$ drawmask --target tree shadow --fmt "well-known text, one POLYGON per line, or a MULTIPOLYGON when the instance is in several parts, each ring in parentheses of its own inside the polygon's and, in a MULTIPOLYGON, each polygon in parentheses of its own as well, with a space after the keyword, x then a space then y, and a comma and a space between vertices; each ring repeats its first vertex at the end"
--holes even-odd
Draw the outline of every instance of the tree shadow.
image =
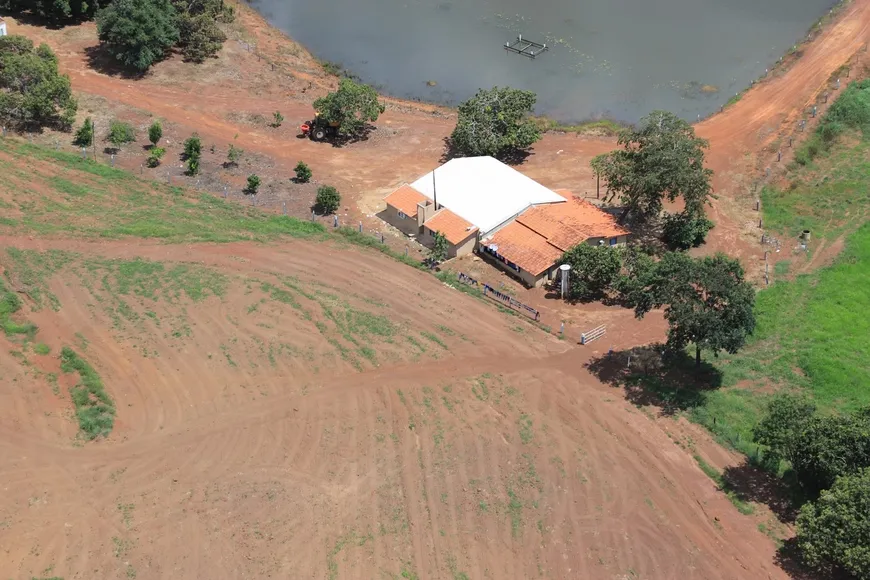
POLYGON ((27 11, 16 12, 13 9, 12 14, 17 21, 23 24, 36 27, 42 27, 51 30, 60 30, 66 27, 80 24, 91 19, 84 17, 79 17, 61 21, 48 19, 37 14, 27 11))
POLYGON ((125 79, 142 79, 147 73, 136 70, 132 70, 118 62, 111 53, 107 46, 102 44, 100 44, 85 48, 85 53, 89 67, 98 72, 108 76, 119 77, 125 79))
POLYGON ((794 580, 818 580, 823 577, 826 580, 854 580, 855 577, 840 569, 831 567, 827 567, 821 570, 811 568, 804 563, 796 537, 784 541, 782 546, 778 549, 775 558, 775 563, 794 580))
MULTIPOLYGON (((784 479, 778 477, 775 473, 776 466, 771 464, 765 466, 765 458, 758 459, 750 457, 738 466, 730 466, 725 469, 722 476, 729 490, 737 494, 740 499, 767 505, 782 523, 794 524, 801 506, 805 499, 795 482, 790 482, 788 476, 784 479)), ((778 459, 770 458, 767 463, 778 463, 778 459)))
MULTIPOLYGON (((512 150, 496 156, 495 158, 508 165, 514 166, 523 164, 527 158, 534 154, 531 149, 519 149, 512 150)), ((450 136, 446 136, 442 140, 444 147, 439 163, 443 165, 453 159, 468 156, 457 150, 453 144, 450 136)))
POLYGON ((603 382, 613 387, 623 388, 627 400, 638 406, 656 406, 664 417, 705 404, 707 391, 718 389, 722 384, 722 372, 705 361, 696 369, 695 360, 684 351, 675 352, 660 343, 621 351, 612 351, 600 357, 594 358, 586 364, 587 369, 603 382))
POLYGON ((355 143, 368 141, 372 133, 377 131, 377 127, 369 123, 366 123, 361 130, 354 134, 345 136, 339 135, 326 139, 334 148, 341 148, 355 143))

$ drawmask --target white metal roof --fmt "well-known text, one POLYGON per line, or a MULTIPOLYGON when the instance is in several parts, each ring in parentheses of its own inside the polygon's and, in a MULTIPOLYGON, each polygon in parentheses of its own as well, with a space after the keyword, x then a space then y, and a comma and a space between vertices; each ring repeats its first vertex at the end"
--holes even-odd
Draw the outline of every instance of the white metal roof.
MULTIPOLYGON (((437 203, 453 212, 477 227, 483 235, 534 204, 566 202, 565 198, 510 167, 491 157, 467 157, 452 159, 434 171, 434 188, 437 193, 437 203)), ((435 198, 433 191, 433 171, 413 182, 412 187, 431 199, 435 198)))

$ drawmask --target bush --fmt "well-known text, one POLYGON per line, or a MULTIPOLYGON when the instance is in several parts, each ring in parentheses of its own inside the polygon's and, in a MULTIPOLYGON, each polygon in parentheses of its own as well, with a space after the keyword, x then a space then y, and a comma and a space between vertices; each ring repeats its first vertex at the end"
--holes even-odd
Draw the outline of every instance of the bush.
POLYGON ((97 13, 96 20, 99 39, 118 62, 127 67, 143 72, 156 62, 164 58, 173 45, 179 41, 179 33, 176 9, 169 0, 116 0, 97 13))
POLYGON ((73 144, 80 147, 89 147, 93 144, 94 132, 94 128, 93 123, 90 117, 87 117, 82 126, 76 131, 73 144))
POLYGON ((685 250, 702 245, 705 241, 707 234, 714 225, 703 213, 699 215, 684 211, 679 213, 669 214, 664 219, 662 240, 673 250, 685 250))
POLYGON ((185 140, 183 147, 183 156, 187 164, 187 174, 192 176, 199 173, 202 145, 200 137, 195 132, 192 136, 185 140))
POLYGON ((281 126, 283 122, 284 118, 282 114, 278 111, 277 111, 273 113, 273 120, 272 127, 277 128, 281 126))
POLYGON ((810 494, 814 495, 834 484, 837 477, 854 474, 863 468, 870 467, 870 408, 866 408, 854 414, 838 416, 814 416, 795 439, 789 450, 790 454, 787 458, 791 463, 799 482, 810 494))
POLYGON ((313 175, 313 174, 309 166, 302 161, 299 161, 295 167, 294 170, 296 177, 296 181, 299 183, 305 183, 309 182, 313 175))
POLYGON ((317 191, 315 203, 315 210, 319 213, 326 215, 333 213, 339 209, 341 202, 341 197, 337 189, 331 186, 320 186, 317 191))
POLYGON ((817 501, 808 503, 803 506, 797 519, 797 541, 806 562, 811 566, 818 568, 840 567, 860 580, 870 580, 870 468, 866 468, 853 475, 838 478, 830 490, 823 492, 817 501))
POLYGON ((260 186, 261 182, 260 178, 256 175, 253 174, 247 177, 247 185, 244 192, 251 195, 256 195, 260 186))
POLYGON ((815 413, 816 408, 813 402, 802 396, 786 393, 778 395, 768 403, 766 416, 753 428, 753 440, 768 447, 769 453, 780 459, 792 457, 794 447, 799 437, 815 413))
POLYGON ((78 104, 72 95, 69 76, 59 74, 56 56, 46 44, 34 50, 32 41, 22 36, 13 35, 0 38, 0 117, 5 123, 24 128, 55 126, 65 130, 73 124, 78 104))
POLYGON ((576 300, 590 300, 603 298, 608 290, 615 282, 620 272, 621 266, 619 250, 606 246, 600 246, 581 243, 568 250, 561 259, 561 264, 568 264, 572 267, 569 276, 569 289, 568 298, 576 300))
POLYGON ((237 166, 244 152, 243 150, 234 146, 234 144, 230 144, 227 156, 227 166, 237 166))
POLYGON ((165 148, 157 147, 152 147, 149 152, 149 154, 146 162, 149 168, 155 168, 159 166, 162 158, 166 152, 165 148))
POLYGON ((128 123, 116 120, 113 120, 110 124, 109 131, 105 139, 112 144, 117 150, 121 145, 135 141, 135 132, 133 127, 128 123))
POLYGON ((156 147, 163 135, 162 125, 159 121, 155 120, 151 125, 148 130, 149 140, 152 145, 156 147))

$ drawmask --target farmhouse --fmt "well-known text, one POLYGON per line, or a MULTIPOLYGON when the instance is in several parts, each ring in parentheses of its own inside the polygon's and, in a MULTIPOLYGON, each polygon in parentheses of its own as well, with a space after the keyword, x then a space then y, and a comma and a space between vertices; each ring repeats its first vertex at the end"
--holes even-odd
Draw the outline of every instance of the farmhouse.
POLYGON ((382 215, 386 221, 427 246, 431 246, 436 231, 442 233, 449 242, 448 256, 461 256, 476 251, 487 260, 523 281, 527 286, 537 286, 554 277, 559 258, 569 248, 580 243, 616 245, 625 243, 629 232, 618 225, 610 215, 589 202, 575 199, 567 190, 553 191, 491 157, 456 158, 409 184, 404 184, 385 198, 386 208, 382 215))

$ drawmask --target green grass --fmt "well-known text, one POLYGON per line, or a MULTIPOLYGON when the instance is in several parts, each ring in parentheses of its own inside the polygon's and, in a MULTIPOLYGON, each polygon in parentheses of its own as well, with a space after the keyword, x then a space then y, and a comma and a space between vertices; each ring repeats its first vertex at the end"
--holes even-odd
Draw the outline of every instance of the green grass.
POLYGON ((13 320, 12 315, 18 312, 22 306, 21 301, 17 294, 10 290, 0 277, 0 326, 5 334, 10 337, 18 336, 22 336, 27 340, 32 340, 37 331, 37 326, 29 321, 19 322, 13 320))
POLYGON ((603 134, 612 136, 618 134, 625 126, 615 121, 607 119, 596 120, 592 120, 575 124, 562 123, 546 117, 534 117, 533 122, 541 132, 560 132, 584 134, 589 133, 603 134))
POLYGON ((693 456, 702 471, 716 483, 720 490, 724 492, 729 499, 739 512, 745 515, 750 515, 754 513, 754 506, 750 503, 743 500, 738 496, 736 492, 732 490, 719 471, 714 467, 708 464, 703 458, 698 455, 693 456))
POLYGON ((113 402, 105 390, 101 379, 93 367, 70 348, 65 346, 61 352, 61 370, 66 373, 77 372, 79 376, 79 382, 70 389, 80 429, 85 438, 90 439, 109 435, 114 425, 115 407, 113 402))
POLYGON ((49 346, 43 343, 37 343, 34 347, 34 353, 41 355, 46 355, 50 354, 51 350, 49 346))
POLYGON ((20 250, 9 246, 7 253, 11 261, 11 267, 15 272, 18 281, 28 296, 33 301, 34 309, 38 310, 46 306, 56 311, 60 308, 59 300, 49 289, 48 281, 51 276, 75 258, 76 254, 59 250, 51 250, 44 252, 32 250, 20 250))
POLYGON ((840 94, 825 113, 810 136, 795 151, 795 162, 800 165, 806 165, 810 163, 818 156, 827 152, 836 144, 839 137, 849 130, 859 130, 866 135, 870 132, 870 79, 852 81, 840 94))

